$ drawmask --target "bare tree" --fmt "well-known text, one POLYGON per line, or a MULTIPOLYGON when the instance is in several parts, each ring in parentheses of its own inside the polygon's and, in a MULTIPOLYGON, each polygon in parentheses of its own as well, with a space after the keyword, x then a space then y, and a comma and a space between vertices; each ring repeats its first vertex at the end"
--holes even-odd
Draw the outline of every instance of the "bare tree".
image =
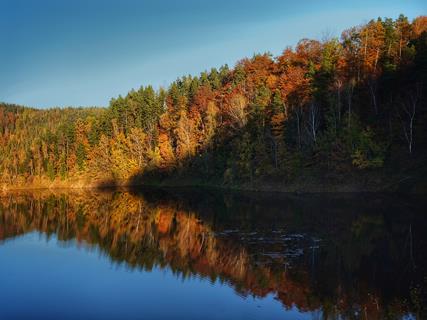
POLYGON ((418 108, 422 95, 422 84, 419 82, 412 87, 407 90, 400 98, 400 102, 401 110, 398 111, 398 115, 401 121, 402 127, 404 133, 404 137, 407 143, 409 153, 412 154, 414 147, 414 126, 417 108, 418 108))
MULTIPOLYGON (((337 93, 336 112, 337 116, 336 117, 339 125, 341 121, 341 94, 343 83, 341 80, 342 79, 336 79, 335 82, 335 88, 337 93)), ((334 125, 337 127, 337 124, 334 125)))
POLYGON ((239 94, 233 97, 230 102, 226 111, 227 114, 232 121, 232 126, 236 129, 242 128, 245 125, 247 121, 247 112, 246 110, 247 102, 244 96, 239 94))
POLYGON ((314 145, 316 144, 317 140, 317 132, 319 127, 320 121, 320 112, 318 104, 317 104, 313 101, 312 101, 309 106, 308 119, 308 123, 307 130, 312 140, 314 145))
POLYGON ((148 151, 148 148, 146 143, 146 139, 147 135, 139 128, 132 128, 128 137, 129 137, 130 143, 130 148, 132 156, 136 159, 137 159, 138 165, 140 169, 143 167, 144 161, 144 155, 146 155, 148 151))
POLYGON ((267 130, 266 134, 266 138, 270 140, 271 142, 271 149, 273 156, 274 165, 277 170, 278 167, 278 146, 279 144, 275 136, 274 137, 270 130, 267 130))
POLYGON ((303 110, 301 106, 299 106, 295 108, 295 112, 297 125, 298 143, 298 149, 301 150, 302 141, 301 136, 302 136, 301 131, 301 124, 303 112, 303 110))
POLYGON ((351 125, 351 121, 352 103, 354 90, 355 84, 355 79, 351 78, 346 87, 347 101, 347 105, 348 121, 347 125, 349 129, 351 125))
POLYGON ((368 83, 369 91, 371 96, 372 104, 374 111, 375 115, 378 115, 378 110, 377 91, 377 80, 375 76, 371 76, 370 78, 369 76, 368 83))

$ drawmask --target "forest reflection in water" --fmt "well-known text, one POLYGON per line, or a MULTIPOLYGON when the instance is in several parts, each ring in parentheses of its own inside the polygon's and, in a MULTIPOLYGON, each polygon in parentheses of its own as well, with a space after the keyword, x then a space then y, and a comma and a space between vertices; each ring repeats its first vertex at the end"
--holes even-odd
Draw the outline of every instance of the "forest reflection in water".
POLYGON ((6 194, 0 197, 0 241, 33 232, 39 232, 63 241, 73 241, 97 248, 115 264, 121 264, 133 270, 148 272, 156 268, 169 270, 182 279, 197 277, 231 286, 238 295, 261 297, 272 295, 282 304, 284 310, 296 309, 299 313, 320 311, 322 318, 372 319, 413 317, 418 318, 425 316, 425 310, 427 218, 423 212, 425 200, 383 195, 310 195, 298 196, 266 194, 244 194, 182 190, 130 190, 51 193, 42 192, 6 194))

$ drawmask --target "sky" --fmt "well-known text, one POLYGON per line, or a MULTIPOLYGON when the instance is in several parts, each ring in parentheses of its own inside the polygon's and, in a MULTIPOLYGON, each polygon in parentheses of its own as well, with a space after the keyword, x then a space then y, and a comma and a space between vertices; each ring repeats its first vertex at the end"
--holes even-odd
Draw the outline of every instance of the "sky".
POLYGON ((401 12, 411 19, 427 13, 427 1, 423 0, 291 0, 71 0, 0 0, 0 101, 42 108, 60 106, 107 106, 111 98, 126 94, 131 88, 138 88, 142 85, 166 86, 178 77, 189 74, 196 75, 202 71, 225 64, 232 66, 239 60, 257 53, 269 52, 278 56, 285 47, 294 45, 302 38, 320 39, 326 35, 339 36, 342 30, 368 21, 379 16, 396 18, 401 12))

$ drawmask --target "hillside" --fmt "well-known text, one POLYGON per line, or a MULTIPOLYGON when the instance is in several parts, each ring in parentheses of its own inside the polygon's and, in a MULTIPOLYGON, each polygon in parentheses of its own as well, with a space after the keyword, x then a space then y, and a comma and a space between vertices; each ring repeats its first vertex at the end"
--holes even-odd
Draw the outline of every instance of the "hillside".
POLYGON ((41 110, 0 103, 0 185, 3 189, 45 187, 78 187, 135 184, 178 185, 202 185, 234 188, 288 191, 398 191, 427 192, 426 176, 427 144, 427 16, 421 16, 411 22, 402 15, 396 19, 378 19, 344 31, 340 38, 332 38, 321 41, 302 39, 295 48, 287 47, 279 57, 268 54, 258 54, 242 60, 233 68, 226 66, 201 73, 198 77, 185 76, 175 81, 166 89, 155 90, 150 86, 131 91, 125 96, 112 99, 108 108, 77 108, 41 110))

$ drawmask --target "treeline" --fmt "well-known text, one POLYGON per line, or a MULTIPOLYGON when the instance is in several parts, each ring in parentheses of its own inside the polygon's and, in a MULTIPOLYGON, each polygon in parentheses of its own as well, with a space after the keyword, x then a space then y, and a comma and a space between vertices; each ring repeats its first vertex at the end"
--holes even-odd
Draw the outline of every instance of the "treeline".
POLYGON ((199 77, 185 76, 172 83, 168 89, 155 90, 150 86, 131 91, 125 96, 112 99, 107 109, 68 109, 38 110, 6 105, 0 106, 0 168, 2 183, 32 183, 43 180, 64 180, 82 177, 93 180, 140 181, 145 178, 186 177, 224 184, 252 183, 262 180, 288 182, 314 168, 320 172, 342 173, 387 168, 401 170, 423 162, 426 144, 427 17, 421 16, 410 22, 402 15, 395 20, 389 18, 373 20, 364 25, 345 30, 339 38, 325 39, 321 41, 302 39, 295 48, 287 47, 279 57, 273 57, 269 54, 259 54, 239 62, 231 69, 227 66, 201 73, 199 77))

